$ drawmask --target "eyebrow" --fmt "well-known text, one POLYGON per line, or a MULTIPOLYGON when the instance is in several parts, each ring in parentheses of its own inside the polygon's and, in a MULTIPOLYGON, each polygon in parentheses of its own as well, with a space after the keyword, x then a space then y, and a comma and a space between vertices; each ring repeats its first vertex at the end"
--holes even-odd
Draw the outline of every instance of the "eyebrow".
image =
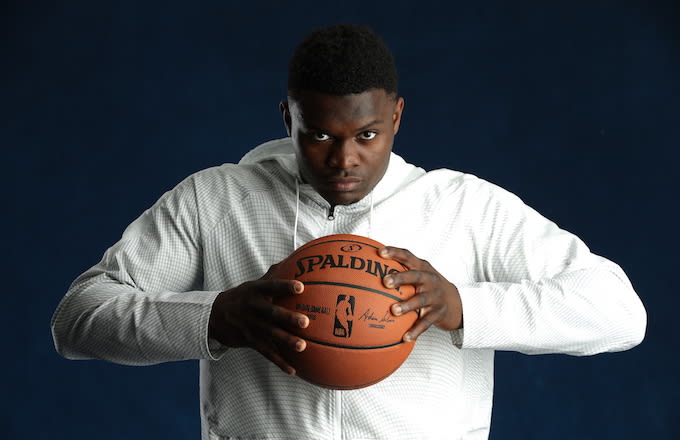
POLYGON ((356 131, 360 132, 366 130, 374 125, 383 123, 385 121, 381 120, 375 120, 361 127, 356 131))
MULTIPOLYGON (((366 130, 372 127, 372 126, 384 123, 384 120, 377 119, 357 129, 356 132, 361 132, 366 130)), ((307 126, 307 129, 310 130, 327 133, 327 131, 314 126, 307 126)))

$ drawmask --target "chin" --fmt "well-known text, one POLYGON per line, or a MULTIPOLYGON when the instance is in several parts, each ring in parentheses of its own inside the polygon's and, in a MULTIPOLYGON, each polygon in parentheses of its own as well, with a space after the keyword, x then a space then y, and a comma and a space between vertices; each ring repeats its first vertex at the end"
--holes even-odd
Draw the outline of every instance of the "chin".
POLYGON ((332 206, 339 205, 350 205, 357 202, 361 200, 362 197, 352 196, 348 195, 345 197, 326 197, 326 199, 332 206))

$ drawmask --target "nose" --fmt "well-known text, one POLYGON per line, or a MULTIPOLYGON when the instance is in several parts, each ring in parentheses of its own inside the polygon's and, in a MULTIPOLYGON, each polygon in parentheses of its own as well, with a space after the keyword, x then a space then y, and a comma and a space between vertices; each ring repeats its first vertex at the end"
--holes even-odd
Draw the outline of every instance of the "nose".
POLYGON ((341 169, 348 169, 357 166, 359 163, 358 147, 352 139, 338 139, 333 145, 329 152, 328 161, 328 165, 331 167, 341 169))

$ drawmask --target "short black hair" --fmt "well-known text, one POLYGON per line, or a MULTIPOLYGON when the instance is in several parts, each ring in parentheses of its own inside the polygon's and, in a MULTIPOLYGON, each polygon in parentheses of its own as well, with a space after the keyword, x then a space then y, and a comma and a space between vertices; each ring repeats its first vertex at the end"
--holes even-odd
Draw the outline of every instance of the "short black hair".
POLYGON ((288 95, 294 98, 302 91, 313 91, 340 96, 361 93, 374 88, 383 89, 388 93, 398 93, 398 76, 393 55, 382 38, 366 25, 339 24, 313 31, 302 40, 296 49, 289 64, 288 87, 288 95))

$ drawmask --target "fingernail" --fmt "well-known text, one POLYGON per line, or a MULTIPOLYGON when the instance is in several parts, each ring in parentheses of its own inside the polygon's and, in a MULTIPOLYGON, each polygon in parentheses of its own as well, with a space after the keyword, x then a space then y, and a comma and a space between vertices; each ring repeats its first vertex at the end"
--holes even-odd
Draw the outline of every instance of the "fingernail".
POLYGON ((403 340, 406 342, 410 342, 412 339, 412 335, 409 333, 405 333, 407 334, 404 334, 403 340))
POLYGON ((298 326, 301 328, 306 328, 308 325, 308 320, 306 317, 302 317, 298 319, 298 326))
POLYGON ((393 287, 394 281, 393 277, 391 276, 386 276, 384 279, 384 283, 386 287, 390 288, 393 287))
POLYGON ((286 370, 286 372, 287 374, 292 376, 296 374, 296 372, 294 368, 290 367, 289 366, 286 370))
POLYGON ((294 288, 295 293, 301 293, 303 290, 303 284, 298 282, 299 283, 295 283, 294 288))
POLYGON ((297 341, 295 347, 296 351, 300 352, 304 350, 306 348, 306 344, 302 341, 297 341))
POLYGON ((401 315, 402 311, 402 310, 401 306, 398 305, 394 305, 392 308, 392 310, 393 314, 397 316, 401 315))

